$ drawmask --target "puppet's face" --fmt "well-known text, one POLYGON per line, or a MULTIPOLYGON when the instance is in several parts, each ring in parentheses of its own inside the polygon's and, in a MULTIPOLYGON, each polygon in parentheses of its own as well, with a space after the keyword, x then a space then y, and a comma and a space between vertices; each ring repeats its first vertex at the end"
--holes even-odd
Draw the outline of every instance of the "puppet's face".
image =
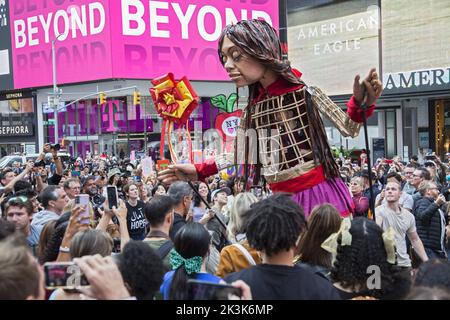
POLYGON ((255 83, 261 80, 266 72, 266 68, 256 60, 246 54, 227 37, 225 35, 221 49, 222 55, 222 62, 232 81, 234 81, 237 87, 247 86, 255 83))

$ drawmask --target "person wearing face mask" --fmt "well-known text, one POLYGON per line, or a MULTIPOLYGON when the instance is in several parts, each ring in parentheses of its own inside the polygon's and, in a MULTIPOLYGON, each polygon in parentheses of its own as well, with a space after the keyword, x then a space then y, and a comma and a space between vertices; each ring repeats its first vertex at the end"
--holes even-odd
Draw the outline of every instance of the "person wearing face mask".
POLYGON ((342 216, 349 216, 355 207, 348 189, 340 178, 339 169, 332 155, 320 114, 327 115, 344 136, 357 137, 363 120, 361 104, 369 106, 366 112, 368 117, 373 114, 375 107, 374 103, 381 94, 383 87, 376 70, 372 68, 361 84, 359 74, 355 77, 353 87, 353 96, 347 104, 347 114, 331 101, 319 88, 307 86, 301 78, 302 73, 291 67, 289 61, 283 58, 281 46, 276 30, 265 21, 257 19, 242 21, 226 26, 219 39, 218 54, 225 69, 238 88, 248 86, 248 106, 244 109, 235 143, 235 154, 222 154, 206 160, 201 164, 179 164, 170 166, 167 170, 160 172, 159 178, 164 184, 179 180, 203 180, 207 177, 236 164, 244 164, 246 178, 250 176, 256 186, 260 183, 262 173, 273 192, 288 192, 293 194, 292 199, 304 208, 307 217, 310 213, 313 207, 327 202, 336 206, 342 216), (245 137, 249 133, 259 139, 247 144, 245 137), (275 147, 267 141, 277 140, 279 146, 275 147), (255 164, 254 170, 250 167, 255 164))

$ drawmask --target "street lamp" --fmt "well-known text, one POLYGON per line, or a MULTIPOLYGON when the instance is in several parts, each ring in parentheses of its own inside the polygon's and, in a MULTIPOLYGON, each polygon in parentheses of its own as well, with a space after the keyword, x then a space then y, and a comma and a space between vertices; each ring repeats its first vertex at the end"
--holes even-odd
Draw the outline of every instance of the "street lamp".
POLYGON ((58 135, 58 117, 59 95, 59 91, 57 86, 56 71, 56 60, 55 47, 55 43, 62 34, 60 34, 55 38, 57 39, 52 40, 52 57, 53 79, 53 96, 54 118, 54 129, 55 143, 58 143, 59 138, 58 135))

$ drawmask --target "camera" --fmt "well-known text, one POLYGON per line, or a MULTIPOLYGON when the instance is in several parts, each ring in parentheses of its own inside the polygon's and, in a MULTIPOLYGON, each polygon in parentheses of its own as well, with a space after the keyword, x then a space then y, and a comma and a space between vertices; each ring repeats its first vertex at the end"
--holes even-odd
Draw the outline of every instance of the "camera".
POLYGON ((91 200, 92 206, 93 204, 94 209, 100 208, 102 209, 103 207, 103 203, 105 202, 106 198, 103 196, 99 194, 95 194, 97 195, 92 196, 91 200))
POLYGON ((61 147, 59 143, 57 144, 51 144, 50 146, 51 150, 59 151, 61 148, 61 147))
POLYGON ((46 162, 43 160, 35 162, 34 163, 34 167, 44 167, 46 166, 46 162))

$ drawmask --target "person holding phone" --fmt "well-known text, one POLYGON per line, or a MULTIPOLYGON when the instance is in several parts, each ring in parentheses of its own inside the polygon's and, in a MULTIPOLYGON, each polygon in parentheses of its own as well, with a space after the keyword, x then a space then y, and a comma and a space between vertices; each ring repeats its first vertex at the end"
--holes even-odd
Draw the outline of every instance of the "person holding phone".
MULTIPOLYGON (((66 215, 69 214, 68 221, 60 224, 60 228, 64 228, 58 232, 63 232, 62 242, 60 239, 57 255, 55 259, 51 259, 46 261, 51 261, 64 262, 71 261, 70 248, 72 240, 76 234, 80 231, 84 230, 89 229, 89 220, 82 218, 86 210, 86 206, 76 204, 74 200, 71 200, 65 209, 69 212, 64 213, 59 220, 60 222, 63 217, 66 219, 66 215)), ((50 242, 53 247, 55 240, 55 236, 59 233, 55 231, 50 242)), ((50 247, 48 246, 47 250, 49 251, 50 247)), ((47 258, 49 252, 46 253, 47 258)))
POLYGON ((95 229, 107 231, 113 239, 114 243, 113 251, 118 254, 130 240, 127 223, 128 210, 125 202, 117 197, 117 192, 115 187, 109 186, 107 189, 107 197, 104 203, 103 210, 99 209, 101 217, 97 226, 95 229))
POLYGON ((58 155, 58 148, 56 148, 49 143, 46 143, 43 148, 43 150, 36 160, 36 162, 40 162, 45 161, 46 157, 47 158, 51 159, 51 162, 54 163, 55 167, 55 171, 48 180, 49 181, 44 182, 44 183, 48 182, 48 185, 58 185, 62 177, 63 173, 63 165, 61 160, 59 156, 58 155))
MULTIPOLYGON (((111 237, 104 231, 100 230, 85 229, 78 232, 74 235, 70 245, 70 254, 71 260, 85 256, 95 255, 98 254, 103 257, 110 256, 112 251, 113 242, 111 237)), ((79 290, 68 290, 64 288, 59 288, 50 295, 49 300, 82 300, 81 293, 79 290)))

